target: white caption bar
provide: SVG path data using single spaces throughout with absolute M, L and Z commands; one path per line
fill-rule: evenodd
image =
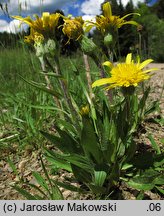
M 13 215 L 20 216 L 24 215 L 25 216 L 35 216 L 39 215 L 44 216 L 78 216 L 93 216 L 124 216 L 164 216 L 164 201 L 152 200 L 137 201 L 127 200 L 128 201 L 123 200 L 117 201 L 119 200 L 84 200 L 86 201 L 75 200 L 67 201 L 69 200 L 60 201 L 42 200 L 44 201 L 36 200 L 38 201 L 26 200 L 0 200 L 0 216 L 9 216 Z

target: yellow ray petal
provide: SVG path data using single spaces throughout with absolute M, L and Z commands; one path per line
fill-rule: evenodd
M 126 58 L 126 63 L 129 64 L 131 63 L 132 57 L 132 53 L 129 53 Z
M 152 59 L 148 59 L 144 61 L 139 65 L 139 69 L 142 69 L 147 65 L 153 61 Z
M 60 14 L 58 13 L 54 14 L 51 14 L 50 17 L 50 23 L 49 23 L 52 28 L 56 27 L 58 23 L 60 16 Z
M 105 62 L 101 65 L 106 66 L 110 68 L 114 65 L 111 63 L 111 62 L 107 61 Z
M 48 27 L 49 26 L 50 14 L 49 12 L 43 12 L 42 17 L 43 23 L 43 27 Z
M 96 81 L 92 84 L 92 88 L 94 88 L 94 87 L 103 85 L 111 83 L 111 79 L 109 78 L 102 78 L 104 79 L 100 79 Z
M 110 17 L 112 16 L 112 12 L 110 3 L 108 2 L 104 4 L 103 5 L 103 12 L 104 16 L 109 18 Z
M 133 15 L 135 15 L 142 16 L 138 13 L 130 13 L 126 15 L 121 18 L 123 20 L 127 17 Z
M 126 24 L 130 24 L 138 26 L 140 25 L 136 22 L 131 20 L 132 21 L 127 21 L 123 23 L 122 24 L 121 26 Z
M 155 70 L 158 70 L 158 68 L 150 68 L 152 69 L 144 70 L 143 73 L 148 73 Z
M 95 23 L 92 23 L 84 25 L 84 30 L 85 32 L 89 32 L 95 25 Z
M 19 20 L 29 25 L 30 26 L 32 26 L 33 22 L 33 21 L 30 16 L 24 18 L 20 16 L 12 16 L 12 18 Z

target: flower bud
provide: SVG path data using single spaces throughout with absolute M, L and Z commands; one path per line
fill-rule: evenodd
M 49 39 L 45 44 L 44 48 L 45 50 L 45 54 L 47 54 L 53 57 L 54 56 L 58 53 L 58 50 L 56 42 L 52 39 Z
M 41 57 L 44 56 L 45 51 L 44 46 L 44 44 L 40 43 L 35 43 L 34 46 L 36 51 L 36 55 L 37 57 Z
M 90 110 L 89 111 L 89 106 L 87 105 L 83 107 L 82 107 L 80 111 L 80 113 L 83 117 L 84 116 L 88 115 Z
M 85 36 L 83 36 L 81 42 L 81 48 L 84 53 L 88 55 L 90 55 L 97 51 L 97 46 L 96 45 L 92 40 Z
M 104 38 L 104 43 L 106 46 L 110 46 L 112 44 L 113 40 L 113 36 L 112 35 L 108 33 Z

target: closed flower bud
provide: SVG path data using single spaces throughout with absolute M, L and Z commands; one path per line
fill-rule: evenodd
M 111 34 L 107 34 L 104 38 L 104 43 L 106 46 L 110 46 L 112 44 L 113 40 L 113 38 Z
M 37 57 L 41 57 L 44 56 L 45 51 L 44 46 L 44 44 L 40 43 L 35 43 L 34 46 L 36 51 L 36 55 Z
M 87 105 L 83 107 L 82 107 L 80 111 L 80 113 L 83 117 L 84 116 L 89 114 L 89 106 Z
M 84 53 L 88 55 L 90 55 L 94 53 L 97 49 L 97 46 L 96 45 L 92 40 L 85 36 L 84 35 L 81 41 L 81 48 Z
M 58 52 L 57 44 L 56 43 L 53 39 L 49 39 L 46 43 L 44 47 L 45 51 L 45 54 L 49 54 L 51 56 L 55 56 Z

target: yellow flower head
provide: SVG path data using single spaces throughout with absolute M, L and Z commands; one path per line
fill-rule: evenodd
M 84 22 L 82 18 L 83 17 L 77 17 L 73 19 L 69 18 L 66 18 L 64 19 L 63 32 L 69 39 L 68 43 L 70 40 L 71 39 L 79 40 L 83 34 L 83 26 Z
M 88 105 L 87 105 L 83 107 L 82 107 L 80 111 L 80 114 L 83 116 L 88 115 L 90 110 Z
M 150 78 L 150 75 L 148 75 L 149 72 L 154 70 L 158 70 L 156 68 L 146 69 L 148 70 L 143 70 L 144 67 L 153 61 L 152 59 L 148 59 L 140 63 L 140 59 L 136 64 L 132 59 L 132 55 L 133 54 L 129 53 L 126 58 L 126 59 L 125 63 L 119 63 L 115 66 L 113 66 L 109 63 L 111 62 L 105 62 L 104 65 L 109 66 L 110 64 L 110 69 L 111 69 L 109 78 L 106 78 L 100 79 L 96 81 L 92 84 L 92 87 L 100 86 L 103 85 L 108 84 L 110 85 L 105 88 L 108 89 L 109 89 L 117 87 L 122 87 L 137 86 L 138 84 L 139 83 Z
M 55 30 L 56 25 L 57 26 L 60 15 L 59 13 L 51 14 L 48 12 L 43 12 L 42 17 L 38 17 L 36 14 L 35 17 L 37 19 L 33 20 L 30 16 L 24 18 L 20 16 L 13 16 L 13 18 L 17 19 L 27 24 L 33 29 L 37 32 L 44 35 L 50 34 L 54 34 Z
M 115 30 L 123 26 L 124 25 L 129 24 L 138 26 L 138 23 L 134 21 L 130 20 L 131 21 L 126 21 L 125 18 L 131 15 L 141 15 L 137 13 L 131 13 L 126 15 L 121 18 L 118 16 L 112 15 L 112 13 L 111 6 L 109 2 L 103 4 L 103 15 L 97 16 L 96 17 L 96 22 L 87 21 L 86 24 L 86 31 L 88 31 L 93 27 L 95 26 L 99 30 L 103 33 L 105 33 L 109 32 L 111 28 Z
M 26 36 L 25 35 L 24 41 L 27 43 L 32 44 L 36 43 L 34 44 L 39 44 L 43 42 L 44 40 L 44 36 L 41 34 L 37 32 L 33 29 L 31 27 L 30 31 L 30 35 Z

